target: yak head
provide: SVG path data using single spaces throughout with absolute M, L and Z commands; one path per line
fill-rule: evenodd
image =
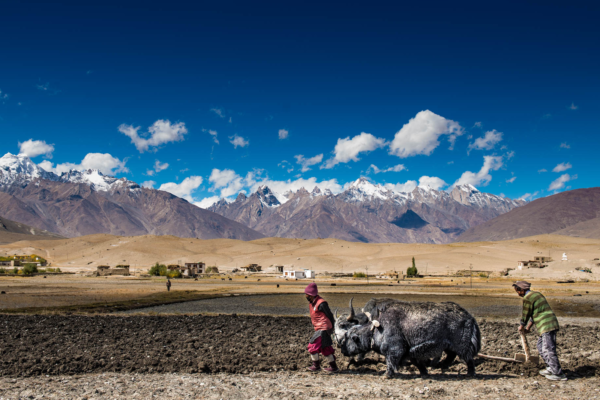
M 348 332 L 355 327 L 367 325 L 371 323 L 369 316 L 363 312 L 357 313 L 355 311 L 352 304 L 353 298 L 351 298 L 349 306 L 349 312 L 338 315 L 337 309 L 335 312 L 335 339 L 338 345 L 341 347 L 343 343 L 347 342 Z
M 344 356 L 349 357 L 357 355 L 365 354 L 371 350 L 371 344 L 373 336 L 373 329 L 371 329 L 370 324 L 365 325 L 354 325 L 349 329 L 338 343 L 341 351 Z

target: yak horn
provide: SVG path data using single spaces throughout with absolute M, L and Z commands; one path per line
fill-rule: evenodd
M 377 327 L 381 326 L 380 325 L 379 321 L 375 320 L 372 321 L 373 326 Z
M 368 312 L 364 312 L 364 313 L 368 318 L 370 322 L 372 319 L 372 317 L 370 313 Z
M 355 313 L 352 305 L 353 297 L 350 300 L 349 305 L 351 314 L 348 316 L 347 320 L 350 321 L 355 318 Z
M 338 317 L 338 308 L 336 308 L 334 314 L 335 319 L 339 318 Z

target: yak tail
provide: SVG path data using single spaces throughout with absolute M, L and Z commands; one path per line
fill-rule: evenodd
M 473 358 L 474 357 L 478 354 L 481 349 L 481 335 L 479 327 L 475 319 L 473 317 L 471 326 L 472 330 L 470 339 L 471 343 L 470 349 L 472 353 Z

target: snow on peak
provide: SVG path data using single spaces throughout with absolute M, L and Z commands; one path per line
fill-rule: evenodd
M 114 177 L 104 175 L 103 173 L 96 169 L 90 169 L 86 170 L 72 170 L 68 172 L 64 172 L 60 177 L 60 181 L 72 183 L 82 183 L 90 186 L 97 191 L 107 191 L 121 187 L 126 187 L 132 189 L 140 188 L 138 184 L 123 178 L 118 179 Z
M 352 183 L 344 193 L 347 200 L 354 201 L 365 201 L 373 198 L 386 199 L 390 199 L 394 196 L 394 192 L 378 184 L 373 184 L 367 179 L 361 177 Z
M 265 205 L 269 207 L 276 207 L 282 204 L 279 200 L 275 193 L 269 187 L 265 186 L 259 186 L 256 192 L 261 202 Z
M 40 178 L 54 181 L 58 180 L 58 176 L 51 172 L 46 171 L 31 161 L 31 159 L 25 155 L 15 155 L 8 153 L 0 158 L 0 186 L 9 185 L 16 182 L 21 183 L 27 183 L 35 179 Z
M 479 192 L 479 190 L 477 188 L 470 184 L 464 184 L 460 185 L 457 185 L 456 188 L 458 188 L 460 190 L 468 192 Z
M 107 191 L 117 187 L 126 187 L 132 189 L 140 188 L 138 184 L 123 178 L 119 179 L 103 175 L 99 170 L 73 170 L 63 173 L 59 176 L 52 172 L 47 171 L 32 162 L 30 158 L 24 155 L 14 155 L 8 152 L 0 160 L 0 186 L 10 185 L 14 183 L 26 184 L 37 178 L 54 181 L 73 183 L 84 183 L 99 191 Z

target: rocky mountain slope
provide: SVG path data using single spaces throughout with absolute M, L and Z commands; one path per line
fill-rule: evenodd
M 0 243 L 10 243 L 22 240 L 40 240 L 59 239 L 63 238 L 62 236 L 24 224 L 0 217 Z
M 43 170 L 25 156 L 9 154 L 0 158 L 0 215 L 21 223 L 69 237 L 99 233 L 107 233 L 126 236 L 150 234 L 200 238 L 204 239 L 223 238 L 251 240 L 263 237 L 263 235 L 239 223 L 191 204 L 185 200 L 164 191 L 142 188 L 136 183 L 123 178 L 107 177 L 97 170 L 73 171 L 59 175 Z
M 419 187 L 408 193 L 394 191 L 361 178 L 354 182 L 344 191 L 336 195 L 329 191 L 323 192 L 316 187 L 312 192 L 302 189 L 294 193 L 278 194 L 263 186 L 249 196 L 241 193 L 234 202 L 229 203 L 223 199 L 207 209 L 253 228 L 267 236 L 307 238 L 331 237 L 351 241 L 374 242 L 437 243 L 453 242 L 458 235 L 471 227 L 483 223 L 526 203 L 480 192 L 471 185 L 456 186 L 451 192 L 434 190 L 428 187 Z
M 467 242 L 497 240 L 506 240 L 542 234 L 557 234 L 590 238 L 600 238 L 600 187 L 592 188 L 571 190 L 535 200 L 522 207 L 518 208 L 466 231 L 458 237 L 458 240 Z

